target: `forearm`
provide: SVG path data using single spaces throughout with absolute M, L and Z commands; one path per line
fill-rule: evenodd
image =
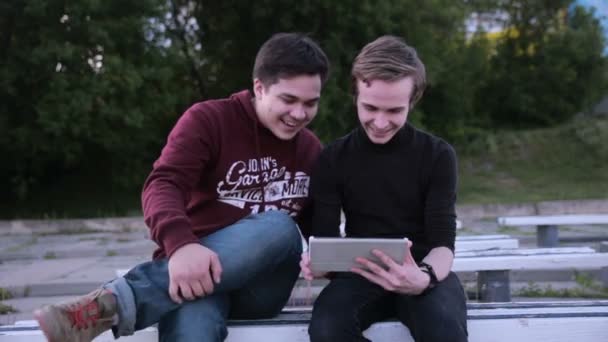
M 447 277 L 452 267 L 454 256 L 453 252 L 449 248 L 445 247 L 436 247 L 431 250 L 423 260 L 426 263 L 432 266 L 439 281 L 441 281 Z

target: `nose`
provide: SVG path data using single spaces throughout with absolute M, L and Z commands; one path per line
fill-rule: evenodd
M 385 116 L 386 115 L 380 114 L 374 119 L 374 125 L 377 129 L 382 130 L 388 128 L 389 124 L 389 122 Z
M 291 117 L 299 121 L 300 121 L 304 120 L 307 116 L 307 115 L 303 105 L 297 105 L 291 110 L 290 115 Z

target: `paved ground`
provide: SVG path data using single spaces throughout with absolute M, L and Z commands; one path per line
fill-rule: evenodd
M 127 269 L 139 263 L 147 261 L 155 247 L 154 243 L 147 239 L 148 233 L 140 218 L 131 218 L 127 220 L 106 220 L 102 224 L 96 223 L 77 226 L 72 223 L 59 224 L 55 221 L 45 225 L 41 223 L 33 229 L 19 224 L 0 224 L 0 288 L 11 293 L 12 298 L 0 302 L 15 308 L 18 313 L 0 314 L 0 324 L 11 324 L 18 320 L 31 319 L 32 310 L 41 305 L 58 302 L 88 292 L 114 277 L 117 269 Z M 522 247 L 531 247 L 535 245 L 535 227 L 511 228 L 499 228 L 493 219 L 464 218 L 464 228 L 458 232 L 462 235 L 493 234 L 508 234 L 518 238 Z M 532 283 L 543 288 L 549 285 L 554 289 L 575 287 L 572 272 L 521 272 L 513 274 L 513 288 L 516 289 L 528 286 Z M 608 226 L 584 226 L 560 228 L 560 237 L 565 240 L 565 246 L 591 246 L 597 248 L 600 240 L 608 240 Z M 306 286 L 302 284 L 294 292 L 297 298 L 292 300 L 294 304 L 306 304 L 305 298 L 308 294 Z M 469 290 L 473 289 L 474 274 L 462 274 L 462 278 L 467 284 Z M 593 242 L 568 242 L 583 237 L 593 237 Z M 312 289 L 313 294 L 319 290 L 318 286 Z M 530 298 L 516 298 L 516 300 L 530 300 Z

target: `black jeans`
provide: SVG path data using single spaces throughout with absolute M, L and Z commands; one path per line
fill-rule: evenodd
M 337 341 L 370 341 L 361 334 L 374 323 L 395 317 L 405 325 L 417 342 L 459 342 L 468 341 L 466 301 L 465 293 L 456 275 L 452 273 L 429 292 L 418 296 L 399 295 L 385 290 L 381 287 L 354 273 L 338 273 L 321 292 L 314 305 L 309 333 L 312 342 Z

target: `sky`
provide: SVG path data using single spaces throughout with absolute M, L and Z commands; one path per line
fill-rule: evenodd
M 608 0 L 578 0 L 574 3 L 586 7 L 594 7 L 596 16 L 599 18 L 602 23 L 604 30 L 605 36 L 608 40 Z M 608 55 L 608 44 L 604 51 Z

